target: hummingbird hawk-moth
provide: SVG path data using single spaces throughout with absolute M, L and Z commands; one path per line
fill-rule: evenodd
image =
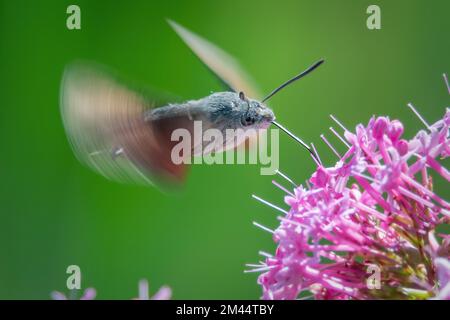
M 214 128 L 221 130 L 240 128 L 242 133 L 249 129 L 267 129 L 272 123 L 292 136 L 314 155 L 308 145 L 296 137 L 275 121 L 275 115 L 265 102 L 280 90 L 312 71 L 324 61 L 318 61 L 306 70 L 279 86 L 263 99 L 261 97 L 250 79 L 234 58 L 210 42 L 172 21 L 168 21 L 175 31 L 205 65 L 209 69 L 216 75 L 225 87 L 225 91 L 213 93 L 203 98 L 182 102 L 158 103 L 154 97 L 143 94 L 129 88 L 100 68 L 80 63 L 69 66 L 64 73 L 61 90 L 61 112 L 65 129 L 75 155 L 83 163 L 110 180 L 143 184 L 152 184 L 157 180 L 179 182 L 184 180 L 186 173 L 186 165 L 174 163 L 171 159 L 171 151 L 175 143 L 171 138 L 171 133 L 178 128 L 184 128 L 192 132 L 194 121 L 202 121 L 203 129 Z M 245 141 L 238 136 L 232 142 L 223 140 L 222 145 L 200 150 L 208 150 L 223 151 Z M 196 155 L 197 145 L 204 141 L 192 141 L 192 156 Z

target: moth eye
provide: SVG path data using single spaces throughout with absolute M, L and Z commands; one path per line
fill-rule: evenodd
M 244 117 L 243 117 L 241 121 L 242 125 L 246 126 L 253 125 L 255 122 L 255 118 L 251 116 L 247 115 Z

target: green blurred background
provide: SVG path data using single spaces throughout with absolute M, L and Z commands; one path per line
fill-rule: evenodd
M 0 299 L 47 299 L 53 289 L 65 291 L 67 265 L 80 265 L 83 275 L 82 287 L 96 287 L 100 299 L 131 298 L 137 296 L 137 281 L 147 277 L 153 292 L 163 284 L 171 285 L 176 299 L 258 299 L 261 290 L 256 283 L 256 274 L 243 274 L 244 264 L 259 261 L 258 250 L 272 252 L 275 246 L 268 234 L 252 226 L 253 219 L 270 227 L 277 226 L 276 212 L 251 199 L 252 192 L 278 204 L 283 205 L 283 193 L 271 184 L 272 177 L 261 177 L 257 165 L 233 166 L 193 166 L 184 189 L 173 194 L 164 194 L 156 189 L 115 184 L 95 174 L 77 162 L 67 142 L 61 122 L 58 103 L 60 79 L 65 65 L 76 59 L 86 59 L 109 66 L 124 77 L 178 94 L 186 98 L 198 98 L 220 88 L 217 82 L 192 54 L 165 22 L 165 18 L 171 18 L 211 40 L 238 58 L 266 93 L 322 56 L 327 63 L 310 76 L 274 97 L 271 102 L 279 121 L 307 140 L 315 142 L 325 163 L 331 165 L 336 160 L 318 138 L 332 124 L 328 116 L 331 112 L 349 127 L 368 120 L 372 114 L 384 114 L 403 120 L 409 137 L 422 126 L 405 105 L 411 100 L 430 123 L 442 115 L 449 98 L 441 74 L 450 71 L 449 51 L 450 1 L 317 1 L 139 1 L 2 1 L 0 5 L 0 147 L 1 190 L 0 196 Z M 312 173 L 313 165 L 306 153 L 293 141 L 281 134 L 280 169 L 297 181 L 303 181 Z M 371 3 L 381 6 L 382 29 L 373 31 L 366 29 L 366 9 Z M 70 31 L 66 27 L 66 9 L 69 4 L 78 4 L 81 9 L 81 30 Z M 447 184 L 438 182 L 436 187 L 445 198 L 450 196 Z

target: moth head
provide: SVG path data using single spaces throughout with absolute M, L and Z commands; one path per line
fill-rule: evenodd
M 247 98 L 242 90 L 239 94 L 239 102 L 241 109 L 241 118 L 240 120 L 242 127 L 246 128 L 250 127 L 254 127 L 263 128 L 268 126 L 275 118 L 273 111 L 261 102 L 253 99 Z

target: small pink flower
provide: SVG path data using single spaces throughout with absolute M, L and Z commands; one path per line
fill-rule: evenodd
M 149 297 L 149 290 L 148 281 L 145 279 L 140 280 L 138 285 L 139 293 L 138 297 L 134 300 L 169 300 L 172 295 L 172 290 L 168 286 L 164 286 L 159 289 L 152 297 Z M 54 300 L 94 300 L 96 297 L 96 290 L 93 288 L 87 288 L 79 298 L 77 299 L 78 290 L 74 290 L 70 291 L 68 295 L 58 291 L 51 292 L 51 298 Z
M 438 279 L 439 283 L 439 288 L 438 292 L 436 296 L 436 299 L 446 300 L 450 300 L 450 262 L 448 259 L 442 258 L 437 258 L 434 262 L 436 269 Z
M 171 296 L 172 296 L 172 292 L 170 288 L 166 286 L 161 287 L 152 297 L 149 297 L 149 287 L 147 279 L 143 279 L 139 281 L 139 294 L 138 298 L 135 299 L 138 300 L 170 300 Z
M 53 300 L 94 300 L 96 296 L 96 290 L 93 288 L 87 288 L 79 298 L 79 299 L 76 298 L 76 290 L 71 291 L 67 297 L 64 293 L 57 291 L 55 291 L 51 292 L 51 297 Z

